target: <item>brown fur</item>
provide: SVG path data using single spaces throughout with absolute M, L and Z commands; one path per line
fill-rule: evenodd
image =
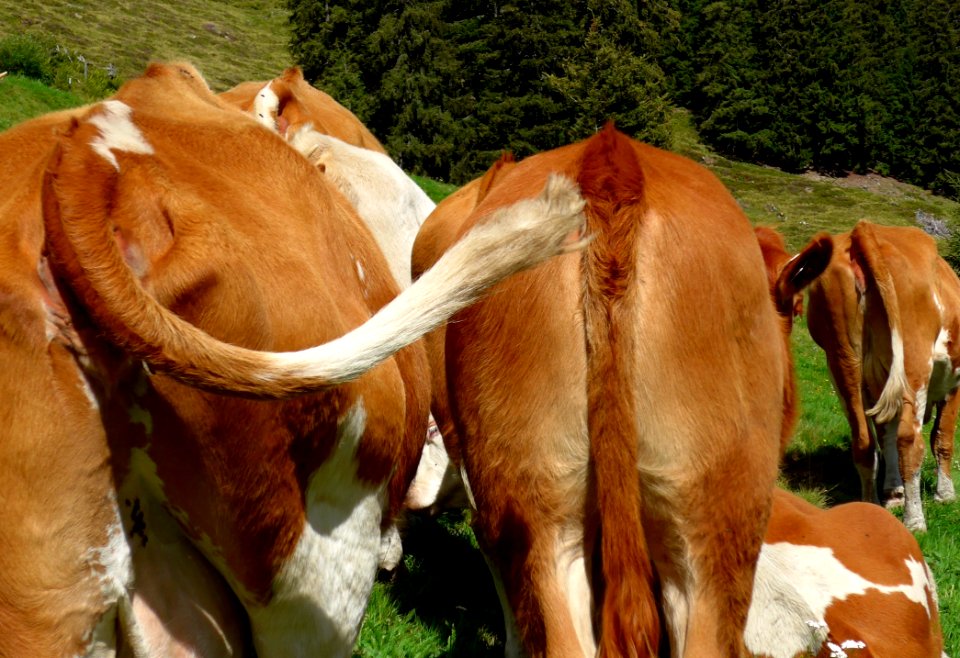
M 528 196 L 552 170 L 582 180 L 590 217 L 622 217 L 624 231 L 597 238 L 596 262 L 607 274 L 590 273 L 591 286 L 584 288 L 579 258 L 558 258 L 498 286 L 492 295 L 459 314 L 448 326 L 441 346 L 430 349 L 431 361 L 446 374 L 446 384 L 435 389 L 434 415 L 447 408 L 476 503 L 475 527 L 480 541 L 503 581 L 524 649 L 534 655 L 580 655 L 593 640 L 577 635 L 566 578 L 557 572 L 558 541 L 585 558 L 585 565 L 569 567 L 589 582 L 596 537 L 634 537 L 634 546 L 617 539 L 603 555 L 603 568 L 625 578 L 626 599 L 604 610 L 600 641 L 608 653 L 656 651 L 656 631 L 649 628 L 643 601 L 651 588 L 636 563 L 641 538 L 626 517 L 619 529 L 610 518 L 595 513 L 599 487 L 619 487 L 627 505 L 641 504 L 643 532 L 659 579 L 670 582 L 690 616 L 671 608 L 667 629 L 675 646 L 685 641 L 684 656 L 744 656 L 742 631 L 750 598 L 753 569 L 766 522 L 785 416 L 782 388 L 788 366 L 783 351 L 783 328 L 771 303 L 759 247 L 746 219 L 717 180 L 689 161 L 608 132 L 593 139 L 528 158 L 498 175 L 470 216 L 468 194 L 441 203 L 421 231 L 414 249 L 415 269 L 424 269 L 454 237 L 498 207 Z M 608 403 L 607 437 L 630 436 L 632 443 L 608 444 L 617 454 L 604 468 L 623 477 L 597 484 L 591 465 L 586 418 Z M 616 361 L 598 369 L 586 352 L 587 331 L 601 331 L 591 342 L 600 351 L 611 336 Z M 591 297 L 601 291 L 621 300 L 610 305 Z M 609 381 L 589 383 L 593 372 L 609 375 Z M 595 397 L 603 389 L 618 399 L 603 401 Z M 628 473 L 633 453 L 640 473 Z M 638 486 L 638 499 L 624 494 Z
M 960 349 L 955 338 L 960 327 L 960 282 L 938 255 L 934 241 L 917 229 L 878 226 L 862 221 L 852 233 L 836 236 L 837 249 L 824 276 L 809 290 L 808 326 L 812 337 L 824 350 L 850 425 L 854 460 L 861 472 L 864 500 L 878 501 L 871 473 L 877 444 L 865 410 L 876 402 L 876 422 L 893 421 L 899 407 L 897 447 L 901 477 L 906 484 L 918 470 L 923 454 L 923 440 L 917 429 L 927 418 L 916 418 L 916 392 L 928 385 L 932 348 L 941 329 L 948 329 L 950 338 L 947 348 L 952 370 L 960 364 Z M 940 479 L 949 480 L 950 467 L 945 455 L 952 455 L 953 434 L 960 399 L 952 389 L 943 400 L 929 399 L 925 411 L 937 410 L 937 425 L 933 435 Z M 888 375 L 896 362 L 891 337 L 896 330 L 903 342 L 902 380 Z M 944 308 L 942 317 L 933 300 L 935 292 Z M 924 527 L 922 513 L 908 522 Z M 868 352 L 877 356 L 868 363 L 863 358 Z
M 130 368 L 92 329 L 89 316 L 70 299 L 62 303 L 53 278 L 41 280 L 44 227 L 41 215 L 41 179 L 47 169 L 46 210 L 59 277 L 70 278 L 73 292 L 110 332 L 124 333 L 126 328 L 103 309 L 98 290 L 85 284 L 90 271 L 77 263 L 75 245 L 59 231 L 66 216 L 74 229 L 87 231 L 85 257 L 111 263 L 114 279 L 128 264 L 139 268 L 148 293 L 209 334 L 250 347 L 279 350 L 302 348 L 333 338 L 363 322 L 396 294 L 396 286 L 368 233 L 346 203 L 329 194 L 319 174 L 277 138 L 221 104 L 188 65 L 154 66 L 115 97 L 134 107 L 134 120 L 156 153 L 149 157 L 116 150 L 120 173 L 87 146 L 95 134 L 82 118 L 97 110 L 84 109 L 37 120 L 2 135 L 3 181 L 18 192 L 1 208 L 4 305 L 0 314 L 0 348 L 17 379 L 5 378 L 4 473 L 11 477 L 0 524 L 0 591 L 0 655 L 63 655 L 80 653 L 107 605 L 88 563 L 89 551 L 106 543 L 105 528 L 119 510 L 132 537 L 135 568 L 144 585 L 136 596 L 149 596 L 172 633 L 191 632 L 177 625 L 176 609 L 176 577 L 152 590 L 151 574 L 176 565 L 140 561 L 160 557 L 154 526 L 138 529 L 137 510 L 154 493 L 143 490 L 111 507 L 110 499 L 130 472 L 131 448 L 145 450 L 156 467 L 166 504 L 180 516 L 184 538 L 217 547 L 219 564 L 253 601 L 269 601 L 273 579 L 303 531 L 306 480 L 329 454 L 339 413 L 362 398 L 368 413 L 367 430 L 358 452 L 359 477 L 373 484 L 390 482 L 385 521 L 395 511 L 414 469 L 426 429 L 428 377 L 423 347 L 413 345 L 357 382 L 283 404 L 234 399 L 194 390 L 159 375 L 140 385 L 140 367 Z M 47 307 L 59 313 L 61 333 L 50 343 L 45 339 Z M 87 376 L 103 407 L 98 411 L 79 389 Z M 149 415 L 151 433 L 129 415 L 134 407 Z M 236 615 L 237 607 L 229 602 L 212 615 Z M 362 261 L 366 277 L 361 285 L 351 257 Z M 234 648 L 243 647 L 243 620 L 239 639 L 225 629 Z M 202 577 L 193 572 L 190 585 L 198 586 Z M 58 149 L 48 164 L 44 162 L 58 140 Z M 234 596 L 220 582 L 221 596 Z
M 319 132 L 333 136 L 352 145 L 373 150 L 386 154 L 386 150 L 365 125 L 350 111 L 324 92 L 312 86 L 305 80 L 300 67 L 290 67 L 271 81 L 241 83 L 232 89 L 220 94 L 222 100 L 246 112 L 252 112 L 255 96 L 269 83 L 273 91 L 279 98 L 280 106 L 278 115 L 275 119 L 280 135 L 292 135 L 302 126 L 309 123 Z
M 894 516 L 876 506 L 859 503 L 844 504 L 827 510 L 820 509 L 787 492 L 777 489 L 774 493 L 772 512 L 765 539 L 766 544 L 784 542 L 798 545 L 827 547 L 847 569 L 871 582 L 886 585 L 910 584 L 912 579 L 904 561 L 910 558 L 924 565 L 924 557 L 915 539 Z M 851 651 L 852 655 L 893 656 L 905 658 L 940 658 L 943 644 L 935 592 L 929 588 L 926 593 L 930 614 L 920 605 L 899 594 L 886 594 L 874 590 L 842 600 L 835 600 L 826 610 L 824 618 L 830 629 L 830 640 L 838 644 L 845 640 L 858 640 L 867 644 L 865 649 Z M 817 656 L 829 656 L 830 650 L 825 645 Z

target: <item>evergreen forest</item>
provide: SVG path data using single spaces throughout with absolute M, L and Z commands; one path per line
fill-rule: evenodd
M 876 172 L 960 199 L 960 3 L 952 0 L 476 0 L 287 0 L 291 25 L 291 53 L 309 79 L 349 107 L 374 131 L 405 170 L 458 184 L 480 174 L 505 148 L 520 157 L 586 137 L 611 119 L 622 130 L 652 144 L 667 146 L 669 117 L 678 107 L 690 112 L 704 142 L 721 154 L 794 172 L 812 170 L 832 174 Z

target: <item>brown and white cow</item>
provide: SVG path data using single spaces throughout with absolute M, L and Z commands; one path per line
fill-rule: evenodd
M 844 649 L 851 658 L 940 658 L 944 656 L 935 583 L 916 540 L 890 512 L 871 504 L 851 503 L 822 510 L 779 488 L 774 492 L 773 507 L 757 566 L 752 600 L 745 633 L 747 649 L 753 654 L 773 658 L 824 657 L 843 655 L 836 649 Z
M 354 146 L 334 137 L 304 126 L 289 136 L 290 144 L 321 170 L 334 185 L 351 203 L 372 233 L 385 257 L 398 284 L 404 289 L 411 284 L 410 262 L 413 244 L 420 227 L 436 206 L 418 185 L 388 156 L 379 152 Z
M 936 500 L 949 501 L 956 498 L 950 472 L 959 399 L 957 392 L 960 358 L 960 280 L 938 253 L 934 240 L 918 229 L 881 226 L 862 221 L 850 232 L 836 237 L 837 248 L 827 271 L 809 291 L 808 318 L 809 333 L 825 353 L 836 389 L 850 424 L 854 461 L 861 479 L 863 500 L 877 503 L 878 441 L 887 465 L 882 492 L 889 505 L 904 504 L 904 524 L 911 530 L 926 530 L 920 495 L 920 469 L 924 454 L 923 425 L 937 412 L 930 440 L 937 465 Z
M 424 440 L 428 400 L 426 358 L 415 340 L 504 276 L 580 245 L 565 239 L 582 221 L 582 202 L 570 182 L 554 177 L 539 197 L 503 209 L 488 230 L 472 233 L 457 252 L 400 295 L 385 261 L 352 206 L 313 167 L 276 135 L 221 102 L 189 65 L 154 65 L 105 103 L 28 123 L 0 135 L 0 177 L 9 191 L 1 207 L 0 346 L 4 359 L 0 471 L 4 492 L 0 518 L 0 655 L 159 655 L 342 655 L 350 652 L 374 577 L 382 526 L 399 507 Z
M 493 210 L 526 198 L 555 171 L 578 181 L 592 241 L 584 255 L 559 258 L 497 286 L 489 297 L 461 313 L 430 339 L 435 381 L 434 414 L 451 443 L 451 456 L 462 464 L 476 507 L 474 527 L 494 572 L 508 619 L 508 635 L 518 635 L 524 652 L 535 655 L 593 655 L 598 644 L 603 655 L 657 655 L 661 604 L 674 656 L 746 656 L 743 637 L 756 563 L 769 511 L 781 442 L 791 418 L 783 407 L 789 367 L 783 325 L 771 305 L 760 249 L 749 223 L 724 187 L 707 171 L 684 158 L 635 142 L 609 127 L 591 139 L 513 163 L 501 162 L 483 178 L 442 203 L 423 226 L 414 249 L 414 273 L 430 265 L 468 226 L 481 225 Z M 465 221 L 457 207 L 476 205 Z M 653 590 L 654 571 L 660 583 L 659 602 Z
M 308 123 L 319 132 L 333 136 L 349 144 L 387 154 L 386 150 L 365 125 L 350 111 L 329 95 L 311 85 L 305 80 L 300 67 L 290 67 L 274 80 L 245 82 L 219 94 L 220 98 L 229 104 L 253 115 L 264 125 L 284 136 L 294 133 Z

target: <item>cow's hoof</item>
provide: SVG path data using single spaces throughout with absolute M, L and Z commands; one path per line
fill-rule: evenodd
M 922 533 L 927 531 L 927 527 L 924 518 L 920 517 L 919 519 L 910 519 L 904 518 L 904 526 L 910 531 L 916 533 Z
M 901 487 L 890 491 L 884 492 L 884 507 L 889 510 L 891 510 L 903 507 L 904 503 L 904 489 Z
M 948 503 L 952 502 L 956 500 L 956 496 L 955 492 L 951 491 L 945 494 L 941 494 L 940 492 L 936 492 L 933 497 L 935 502 L 942 503 Z

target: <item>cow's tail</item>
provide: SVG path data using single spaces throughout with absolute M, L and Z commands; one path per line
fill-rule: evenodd
M 550 179 L 538 196 L 498 210 L 490 221 L 474 229 L 450 249 L 432 269 L 360 327 L 331 342 L 302 351 L 278 353 L 256 351 L 221 342 L 163 307 L 149 294 L 126 263 L 110 229 L 107 195 L 101 193 L 117 181 L 108 178 L 105 188 L 91 182 L 92 176 L 121 176 L 98 155 L 92 154 L 87 146 L 68 140 L 56 148 L 43 180 L 43 209 L 48 251 L 63 278 L 106 336 L 133 356 L 145 361 L 152 369 L 208 391 L 269 398 L 281 398 L 335 386 L 355 378 L 447 320 L 453 314 L 478 299 L 487 288 L 506 277 L 555 255 L 581 249 L 584 243 L 568 236 L 583 227 L 583 202 L 573 182 L 556 176 Z
M 899 414 L 904 398 L 910 391 L 905 372 L 903 336 L 898 300 L 891 273 L 880 251 L 879 244 L 872 225 L 864 221 L 860 221 L 851 233 L 851 260 L 855 267 L 859 267 L 863 274 L 864 284 L 868 289 L 872 281 L 875 286 L 886 316 L 890 335 L 892 358 L 886 382 L 876 404 L 865 412 L 880 423 L 888 422 Z
M 641 523 L 642 507 L 639 483 L 635 348 L 636 334 L 637 242 L 643 208 L 644 176 L 632 144 L 610 125 L 586 144 L 579 181 L 585 201 L 588 232 L 594 239 L 583 253 L 583 298 L 588 370 L 588 424 L 592 459 L 594 466 L 601 529 L 600 546 L 604 588 L 601 618 L 600 656 L 656 656 L 659 642 L 659 620 L 653 592 L 653 570 Z

